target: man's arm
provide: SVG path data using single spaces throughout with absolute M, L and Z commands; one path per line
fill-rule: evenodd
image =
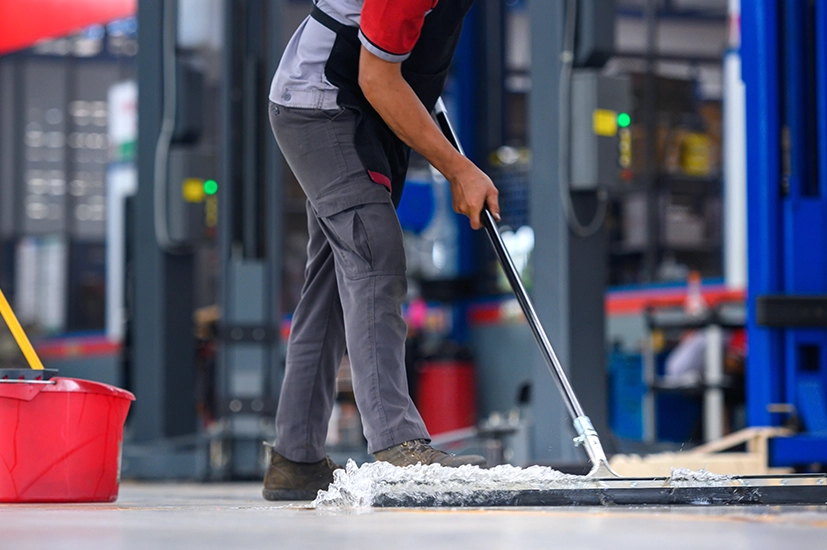
M 469 217 L 471 225 L 475 230 L 481 227 L 480 215 L 486 203 L 494 218 L 499 220 L 498 192 L 490 178 L 454 148 L 440 130 L 401 73 L 401 64 L 385 61 L 362 47 L 359 68 L 359 84 L 366 98 L 397 136 L 428 160 L 450 182 L 454 210 Z

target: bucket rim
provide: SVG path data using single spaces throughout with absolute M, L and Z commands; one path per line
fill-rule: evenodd
M 113 396 L 135 401 L 135 396 L 131 392 L 108 384 L 88 380 L 63 377 L 55 377 L 51 379 L 54 383 L 43 387 L 43 392 L 56 393 L 87 393 Z

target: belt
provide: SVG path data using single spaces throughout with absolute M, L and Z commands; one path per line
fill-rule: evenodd
M 341 23 L 323 11 L 315 4 L 310 15 L 314 19 L 327 28 L 337 33 L 348 26 Z

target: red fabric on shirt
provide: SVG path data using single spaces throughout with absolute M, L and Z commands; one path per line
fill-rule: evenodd
M 419 37 L 426 13 L 434 8 L 439 0 L 364 0 L 361 14 L 360 27 L 363 35 L 375 46 L 393 55 L 403 55 L 411 52 Z

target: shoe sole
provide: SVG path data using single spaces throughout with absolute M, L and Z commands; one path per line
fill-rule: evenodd
M 263 498 L 269 501 L 310 501 L 315 500 L 318 491 L 310 490 L 299 490 L 281 489 L 273 490 L 264 488 L 262 491 Z
M 429 464 L 438 464 L 443 467 L 456 468 L 463 466 L 477 466 L 483 469 L 487 469 L 488 465 L 486 460 L 480 461 L 453 463 L 433 462 Z M 395 466 L 400 467 L 411 466 L 419 464 L 428 465 L 420 461 L 415 463 L 411 462 L 398 463 L 389 460 L 385 460 L 377 458 L 376 460 L 382 462 L 386 462 Z

